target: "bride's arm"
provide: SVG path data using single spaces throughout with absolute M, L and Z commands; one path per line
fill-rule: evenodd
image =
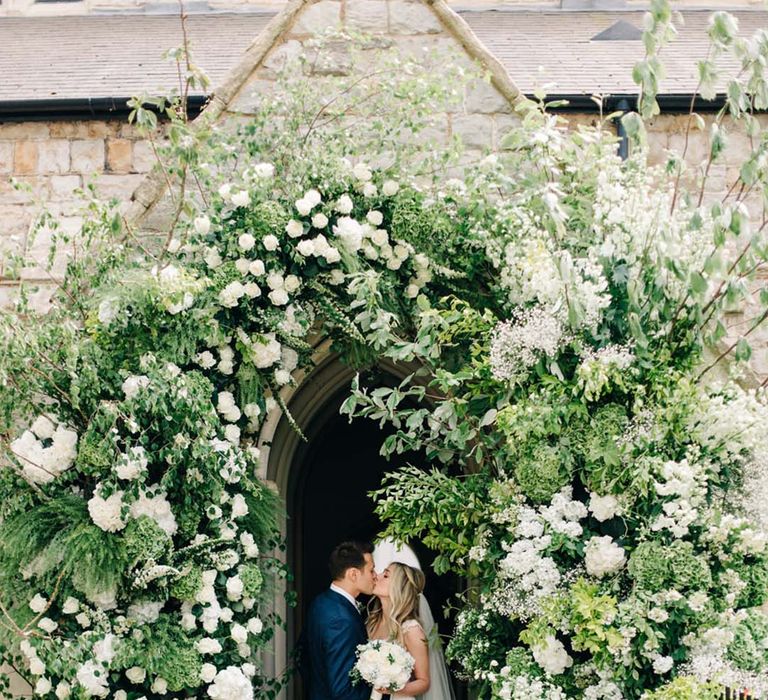
M 404 632 L 404 640 L 406 648 L 415 660 L 413 679 L 402 689 L 397 693 L 407 696 L 418 696 L 428 691 L 430 686 L 430 675 L 428 645 L 424 631 L 419 625 L 415 625 Z

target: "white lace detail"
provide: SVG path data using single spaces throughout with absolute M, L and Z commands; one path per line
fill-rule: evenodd
M 412 629 L 418 628 L 424 630 L 418 620 L 411 619 L 405 621 L 402 625 L 402 629 L 403 633 L 405 633 Z

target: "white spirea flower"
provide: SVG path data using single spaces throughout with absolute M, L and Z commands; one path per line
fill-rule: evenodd
M 277 237 L 273 234 L 269 234 L 264 237 L 262 241 L 264 248 L 268 251 L 276 251 L 279 245 L 279 241 Z
M 92 497 L 88 502 L 88 510 L 92 520 L 98 527 L 107 532 L 116 532 L 123 529 L 127 523 L 122 516 L 123 502 L 123 491 L 118 491 L 103 499 L 100 494 L 100 485 L 96 487 Z
M 212 683 L 208 689 L 208 696 L 214 700 L 253 700 L 254 696 L 251 682 L 239 667 L 234 666 L 230 666 L 225 669 L 217 673 Z
M 211 224 L 210 220 L 206 215 L 202 215 L 195 218 L 193 223 L 195 231 L 200 235 L 206 235 L 210 232 Z
M 587 543 L 585 550 L 585 563 L 587 571 L 590 575 L 601 577 L 615 572 L 619 570 L 624 566 L 626 559 L 626 555 L 625 550 L 615 543 L 610 536 L 604 536 L 600 537 L 592 537 Z
M 299 221 L 291 219 L 286 225 L 285 230 L 289 237 L 296 238 L 302 236 L 304 232 L 303 224 Z
M 551 635 L 545 639 L 543 646 L 535 646 L 532 650 L 535 661 L 550 675 L 557 675 L 561 674 L 568 668 L 573 665 L 573 660 L 566 651 L 562 643 L 555 637 Z
M 590 496 L 589 509 L 598 521 L 603 522 L 611 519 L 619 513 L 619 502 L 613 495 L 599 496 L 598 494 L 592 493 Z
M 249 251 L 254 248 L 256 241 L 255 237 L 249 233 L 244 233 L 239 236 L 238 241 L 238 247 L 244 251 Z M 246 261 L 246 266 L 248 264 Z
M 250 201 L 250 195 L 246 190 L 242 190 L 232 195 L 231 202 L 237 207 L 247 207 Z
M 328 220 L 327 216 L 322 213 L 316 213 L 311 220 L 312 226 L 317 229 L 321 229 L 325 228 L 328 224 Z

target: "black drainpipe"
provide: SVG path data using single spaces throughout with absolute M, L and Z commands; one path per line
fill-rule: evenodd
M 622 121 L 622 116 L 630 110 L 630 105 L 627 98 L 620 98 L 617 103 L 614 111 L 618 111 L 622 113 L 614 120 L 616 127 L 617 135 L 619 139 L 618 150 L 618 154 L 622 160 L 626 160 L 629 156 L 629 139 L 625 128 Z

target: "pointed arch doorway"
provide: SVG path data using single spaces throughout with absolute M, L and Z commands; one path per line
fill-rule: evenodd
M 356 420 L 351 423 L 338 412 L 348 394 L 354 371 L 340 363 L 335 356 L 327 353 L 319 359 L 314 370 L 301 382 L 287 402 L 292 415 L 308 439 L 303 442 L 283 417 L 272 426 L 271 439 L 261 441 L 268 452 L 265 476 L 275 483 L 285 502 L 286 516 L 283 524 L 286 547 L 285 557 L 294 578 L 276 593 L 275 609 L 286 622 L 286 630 L 275 637 L 274 671 L 280 672 L 288 663 L 302 629 L 308 608 L 313 598 L 330 584 L 326 561 L 332 547 L 346 539 L 373 540 L 382 527 L 367 493 L 380 487 L 383 475 L 401 466 L 405 460 L 388 461 L 379 455 L 380 446 L 389 432 L 371 421 Z M 415 548 L 427 575 L 427 596 L 442 634 L 450 632 L 442 613 L 445 603 L 458 589 L 458 582 L 450 576 L 435 576 L 430 567 L 434 554 L 414 542 Z M 401 381 L 410 369 L 383 362 L 368 378 L 376 384 L 390 384 Z M 298 673 L 280 697 L 285 700 L 305 700 L 306 692 Z M 285 604 L 285 593 L 297 600 L 294 608 Z M 458 698 L 464 697 L 463 689 L 459 688 Z

